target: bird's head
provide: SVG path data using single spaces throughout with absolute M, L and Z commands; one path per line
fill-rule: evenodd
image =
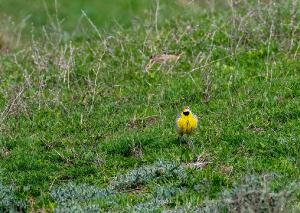
M 182 115 L 188 116 L 190 113 L 190 108 L 187 106 L 186 105 L 183 109 L 182 113 L 184 114 Z

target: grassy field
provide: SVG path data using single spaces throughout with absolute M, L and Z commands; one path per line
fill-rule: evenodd
M 31 1 L 11 0 L 11 5 L 0 0 L 0 132 L 0 212 L 217 212 L 300 212 L 300 77 L 299 50 L 300 42 L 299 13 L 300 1 L 233 1 L 228 3 L 179 0 L 175 1 L 118 0 L 104 1 L 48 1 Z M 175 118 L 184 105 L 189 105 L 191 109 L 200 119 L 199 127 L 195 133 L 183 142 L 178 141 L 175 126 Z

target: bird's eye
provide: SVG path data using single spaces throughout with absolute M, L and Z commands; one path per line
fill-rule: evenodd
M 188 116 L 190 112 L 189 111 L 186 111 L 182 113 L 187 116 L 187 114 Z

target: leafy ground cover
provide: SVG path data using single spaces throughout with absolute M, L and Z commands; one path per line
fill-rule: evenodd
M 200 3 L 196 1 L 159 1 L 143 4 L 139 1 L 125 1 L 117 7 L 119 1 L 112 1 L 104 11 L 113 16 L 119 17 L 116 22 L 105 22 L 105 18 L 97 13 L 98 2 L 75 1 L 70 8 L 64 5 L 70 1 L 52 2 L 37 3 L 33 7 L 22 1 L 15 0 L 14 6 L 25 8 L 17 14 L 11 5 L 1 2 L 1 13 L 5 15 L 0 24 L 0 110 L 0 160 L 0 211 L 46 211 L 67 212 L 81 211 L 88 212 L 108 211 L 132 212 L 136 211 L 255 212 L 274 212 L 299 211 L 300 121 L 299 28 L 299 1 L 233 1 L 229 3 Z M 175 119 L 184 104 L 189 105 L 194 113 L 200 117 L 199 129 L 185 142 L 178 142 L 174 125 Z M 50 8 L 41 14 L 43 4 Z M 35 15 L 26 20 L 28 11 Z

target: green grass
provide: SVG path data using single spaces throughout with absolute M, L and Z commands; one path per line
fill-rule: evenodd
M 0 194 L 9 194 L 7 203 L 0 203 L 0 210 L 7 211 L 12 210 L 81 211 L 152 211 L 173 210 L 200 211 L 205 209 L 236 212 L 237 208 L 257 210 L 260 203 L 270 199 L 284 210 L 291 208 L 299 209 L 299 194 L 296 189 L 299 185 L 300 169 L 300 144 L 299 137 L 300 105 L 299 44 L 300 33 L 298 23 L 300 16 L 295 10 L 298 2 L 240 3 L 235 6 L 193 3 L 189 4 L 161 1 L 158 10 L 154 1 L 90 1 L 76 1 L 69 6 L 69 1 L 59 1 L 58 15 L 53 4 L 48 0 L 50 19 L 45 12 L 42 1 L 35 4 L 14 0 L 15 6 L 4 4 L 0 13 L 12 16 L 13 21 L 6 19 L 1 22 L 0 35 L 0 129 Z M 178 141 L 174 124 L 177 114 L 184 104 L 190 105 L 191 110 L 200 117 L 199 129 L 189 138 L 193 141 L 193 146 Z M 178 60 L 165 63 L 159 61 L 149 67 L 151 56 L 164 54 L 181 55 Z M 248 190 L 253 188 L 248 177 L 256 177 L 260 184 L 255 183 L 254 192 L 265 190 L 260 200 L 246 200 Z M 265 175 L 275 174 L 268 189 L 264 188 Z M 271 202 L 264 207 L 272 212 L 281 212 L 273 207 Z M 195 168 L 196 163 L 204 163 L 204 168 Z M 242 202 L 228 202 L 242 196 Z M 29 20 L 21 22 L 28 14 L 32 14 Z M 114 17 L 118 24 L 106 17 Z M 87 16 L 82 15 L 81 9 L 85 11 Z M 25 33 L 20 39 L 21 30 Z
M 0 0 L 1 7 L 0 10 L 0 15 L 12 16 L 15 20 L 19 22 L 24 19 L 25 19 L 27 23 L 32 23 L 35 27 L 48 26 L 50 21 L 56 21 L 57 17 L 64 29 L 70 33 L 76 29 L 76 26 L 82 24 L 82 11 L 86 12 L 93 21 L 98 27 L 107 29 L 115 27 L 128 27 L 137 22 L 139 22 L 143 19 L 148 17 L 155 12 L 156 5 L 155 2 L 144 0 L 136 1 L 138 0 L 115 0 L 107 1 L 89 0 L 91 1 L 78 0 L 71 2 L 64 0 L 61 1 L 49 0 L 38 1 L 40 0 L 27 1 L 13 0 L 8 3 L 4 0 Z M 175 2 L 169 2 L 168 4 L 162 4 L 162 9 L 166 11 L 163 15 L 167 15 L 167 10 L 171 10 L 173 15 L 178 15 L 181 7 Z M 32 30 L 29 24 L 25 30 L 28 34 Z M 162 0 L 163 3 L 167 2 L 166 0 Z

